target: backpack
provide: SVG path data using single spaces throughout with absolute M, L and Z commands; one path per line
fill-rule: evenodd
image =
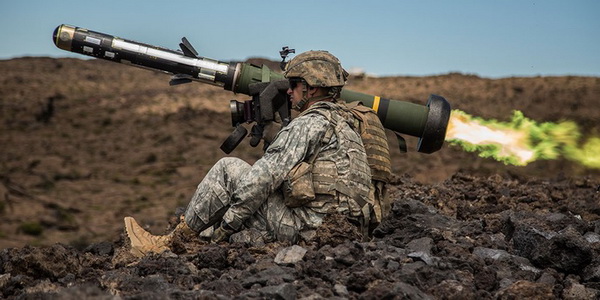
M 370 230 L 374 229 L 391 210 L 391 205 L 387 189 L 387 185 L 391 177 L 391 161 L 388 142 L 383 125 L 374 110 L 357 102 L 353 102 L 345 104 L 357 121 L 357 132 L 359 133 L 364 145 L 372 175 L 372 186 L 369 198 L 373 200 L 374 211 L 374 215 L 370 220 Z

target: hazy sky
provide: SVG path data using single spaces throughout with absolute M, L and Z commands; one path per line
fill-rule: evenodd
M 524 0 L 490 1 L 461 0 L 435 1 L 363 1 L 342 0 L 266 1 L 230 1 L 226 0 L 204 1 L 153 1 L 104 0 L 98 1 L 0 0 L 0 60 L 23 56 L 86 57 L 57 49 L 51 41 L 52 31 L 60 24 L 68 24 L 149 44 L 175 49 L 183 36 L 187 37 L 202 56 L 224 61 L 243 60 L 249 57 L 262 57 L 279 60 L 279 50 L 286 45 L 299 51 L 327 49 L 340 58 L 346 69 L 359 68 L 377 75 L 426 75 L 459 72 L 489 77 L 552 75 L 577 75 L 600 76 L 600 0 L 529 1 Z

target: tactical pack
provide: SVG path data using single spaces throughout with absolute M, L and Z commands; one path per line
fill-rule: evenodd
M 358 122 L 356 128 L 363 142 L 372 176 L 372 186 L 370 198 L 373 200 L 375 218 L 371 218 L 371 223 L 376 222 L 376 226 L 389 213 L 391 206 L 387 191 L 387 185 L 391 177 L 391 161 L 388 142 L 384 129 L 375 111 L 372 109 L 363 105 L 359 101 L 345 104 Z
M 369 214 L 364 216 L 371 230 L 381 222 L 384 217 L 388 214 L 391 208 L 390 202 L 387 191 L 387 185 L 391 177 L 391 162 L 388 143 L 385 131 L 375 111 L 357 102 L 346 104 L 342 103 L 338 106 L 323 105 L 330 109 L 333 107 L 342 110 L 341 114 L 359 136 L 364 146 L 371 175 L 371 184 L 367 198 L 374 208 L 370 213 L 366 203 L 358 197 L 355 197 L 363 212 Z M 314 194 L 326 193 L 323 184 L 320 180 L 307 179 L 306 169 L 311 169 L 309 173 L 318 172 L 330 173 L 325 169 L 317 165 L 316 170 L 312 170 L 314 157 L 308 163 L 304 162 L 303 172 L 296 171 L 292 172 L 288 175 L 289 183 L 296 182 L 306 182 L 296 187 L 303 187 L 298 191 L 302 193 L 310 192 L 309 198 L 314 198 Z M 334 124 L 338 122 L 332 115 L 320 109 L 313 109 L 310 113 L 319 113 L 327 118 Z M 299 199 L 293 200 L 302 203 L 307 202 L 306 195 Z M 307 188 L 306 180 L 312 181 L 314 185 L 314 193 L 313 187 Z M 290 184 L 288 187 L 290 194 L 292 189 Z M 316 176 L 320 178 L 324 176 L 320 175 Z M 303 177 L 305 180 L 298 180 Z M 289 207 L 291 203 L 287 203 Z

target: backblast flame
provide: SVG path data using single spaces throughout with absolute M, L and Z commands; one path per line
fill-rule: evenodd
M 527 118 L 519 111 L 514 111 L 510 122 L 500 122 L 492 119 L 486 120 L 472 116 L 459 110 L 453 110 L 450 118 L 445 140 L 452 144 L 461 146 L 464 150 L 472 152 L 477 151 L 481 157 L 491 157 L 508 164 L 522 166 L 539 159 L 556 159 L 562 156 L 575 161 L 589 168 L 600 168 L 600 138 L 594 137 L 590 138 L 586 144 L 579 148 L 578 141 L 581 135 L 576 124 L 569 121 L 565 121 L 557 123 L 547 122 L 539 124 Z

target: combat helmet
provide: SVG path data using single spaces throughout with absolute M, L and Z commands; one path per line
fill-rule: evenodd
M 320 50 L 318 51 L 308 51 L 295 56 L 287 65 L 284 74 L 285 78 L 302 78 L 309 85 L 313 87 L 343 87 L 348 77 L 348 72 L 342 68 L 340 61 L 333 55 L 326 51 Z

